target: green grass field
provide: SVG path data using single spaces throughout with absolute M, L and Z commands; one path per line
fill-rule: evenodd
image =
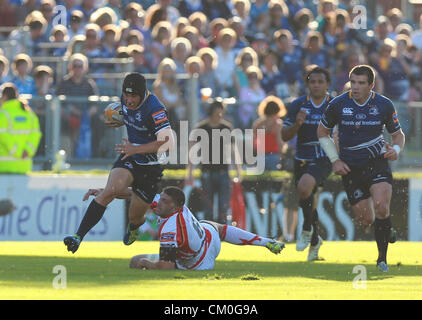
M 158 252 L 158 242 L 138 242 L 128 247 L 119 242 L 93 242 L 85 241 L 75 255 L 68 253 L 61 242 L 0 242 L 0 299 L 133 299 L 164 300 L 172 299 L 187 300 L 260 300 L 311 299 L 422 299 L 422 243 L 400 242 L 389 246 L 389 273 L 380 273 L 375 269 L 376 249 L 376 242 L 325 242 L 321 248 L 320 255 L 324 260 L 310 263 L 306 262 L 307 252 L 296 252 L 294 244 L 288 244 L 285 250 L 279 255 L 274 255 L 264 248 L 249 246 L 242 247 L 224 243 L 214 270 L 208 271 L 168 271 L 134 270 L 128 268 L 129 259 L 136 254 Z M 353 280 L 358 274 L 352 271 L 356 265 L 362 265 L 366 268 L 367 276 L 366 289 L 353 288 Z M 54 289 L 53 284 L 54 278 L 63 274 L 53 273 L 53 268 L 59 264 L 66 268 L 66 289 Z

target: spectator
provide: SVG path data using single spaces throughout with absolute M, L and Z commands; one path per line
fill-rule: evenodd
M 234 16 L 236 16 L 240 18 L 240 22 L 243 27 L 243 29 L 247 29 L 247 28 L 251 22 L 250 13 L 250 9 L 251 5 L 249 0 L 231 0 L 231 1 L 233 8 L 232 12 Z M 233 19 L 233 16 L 232 18 L 229 19 Z
M 256 23 L 259 16 L 260 16 L 267 13 L 269 9 L 268 8 L 268 0 L 256 0 L 251 2 L 250 17 L 252 22 Z
M 327 21 L 328 15 L 336 10 L 336 5 L 335 0 L 323 0 L 319 2 L 318 7 L 318 15 L 315 20 L 318 24 L 316 31 L 320 32 L 324 30 L 325 24 Z
M 154 27 L 152 31 L 152 35 L 153 41 L 151 47 L 151 57 L 150 64 L 152 71 L 156 71 L 159 64 L 163 59 L 169 55 L 169 48 L 171 36 L 172 28 L 170 22 L 166 21 L 161 21 Z
M 181 37 L 188 39 L 191 45 L 192 49 L 191 54 L 194 55 L 198 52 L 197 51 L 201 48 L 198 29 L 192 26 L 186 26 L 182 31 Z
M 263 35 L 263 40 L 266 41 L 271 38 L 272 35 L 270 25 L 271 27 L 271 20 L 270 16 L 268 12 L 265 13 L 261 14 L 256 18 L 256 19 L 254 23 L 248 27 L 247 31 L 245 32 L 247 37 L 253 40 L 256 39 L 257 34 Z
M 268 96 L 259 103 L 257 111 L 259 117 L 253 124 L 254 142 L 254 146 L 258 156 L 263 156 L 265 163 L 265 170 L 274 171 L 280 170 L 281 164 L 281 155 L 284 145 L 281 135 L 281 131 L 283 123 L 281 119 L 283 117 L 287 114 L 287 111 L 282 100 L 280 98 L 273 96 Z M 264 139 L 260 140 L 257 134 L 257 129 L 263 129 L 265 132 Z M 260 150 L 264 151 L 264 154 L 259 154 Z
M 285 0 L 287 6 L 289 11 L 290 16 L 293 17 L 301 10 L 304 8 L 305 8 L 305 3 L 302 1 L 304 0 Z
M 200 58 L 196 56 L 191 56 L 186 60 L 185 67 L 185 72 L 191 77 L 200 77 L 204 70 L 204 64 L 201 58 Z M 189 87 L 189 83 L 187 82 L 186 81 L 185 86 L 183 93 L 185 101 L 189 101 L 190 98 L 192 93 L 190 92 Z M 201 89 L 198 85 L 198 89 L 196 94 L 199 100 L 201 99 Z
M 94 13 L 97 8 L 96 5 L 97 0 L 82 0 L 80 6 L 77 7 L 78 11 L 79 10 L 83 13 L 84 19 L 83 17 L 85 23 L 88 23 L 90 19 L 91 14 Z
M 45 65 L 40 65 L 35 68 L 33 73 L 34 77 L 36 91 L 35 95 L 39 97 L 44 97 L 47 95 L 53 95 L 54 93 L 53 87 L 54 77 L 54 72 L 49 66 Z M 33 110 L 37 116 L 39 120 L 39 124 L 42 135 L 40 142 L 39 147 L 36 154 L 38 156 L 46 156 L 45 129 L 46 131 L 46 103 L 43 101 L 31 101 L 31 106 Z
M 179 17 L 174 28 L 175 30 L 175 37 L 181 37 L 181 36 L 183 29 L 189 26 L 190 26 L 190 22 L 189 22 L 188 18 L 184 17 Z
M 11 81 L 16 87 L 20 94 L 35 94 L 35 86 L 34 79 L 30 75 L 33 67 L 32 60 L 29 55 L 22 53 L 16 56 L 12 64 L 12 70 L 14 75 L 11 80 Z
M 289 88 L 290 95 L 293 97 L 298 96 L 299 92 L 299 88 L 304 86 L 302 80 L 302 73 L 303 67 L 302 63 L 303 55 L 302 49 L 294 42 L 292 35 L 290 31 L 286 29 L 279 29 L 274 34 L 274 38 L 276 45 L 276 49 L 279 54 L 280 58 L 279 65 L 279 69 L 281 73 L 286 75 Z
M 222 18 L 226 20 L 228 20 L 232 15 L 231 10 L 226 0 L 202 0 L 203 12 L 208 18 L 212 20 L 216 18 Z
M 327 69 L 330 67 L 329 62 L 329 58 L 328 54 L 323 45 L 323 37 L 319 32 L 315 31 L 309 32 L 306 40 L 304 52 L 303 57 L 303 64 L 304 66 L 312 64 L 315 64 L 323 68 Z
M 263 58 L 263 62 L 260 68 L 263 74 L 263 77 L 260 83 L 266 94 L 267 95 L 274 95 L 282 99 L 287 98 L 290 96 L 287 83 L 286 75 L 280 72 L 278 65 L 278 53 L 270 48 L 266 53 Z
M 117 25 L 119 21 L 117 16 L 113 9 L 112 9 L 108 7 L 103 7 L 96 10 L 91 14 L 89 22 L 92 23 L 96 24 L 100 27 L 101 31 L 103 27 L 109 24 Z
M 196 11 L 198 12 L 193 12 L 189 17 L 189 19 L 191 26 L 195 27 L 198 31 L 199 48 L 202 48 L 210 46 L 209 45 L 208 41 L 205 36 L 208 25 L 208 18 L 201 12 Z
M 230 208 L 231 181 L 229 172 L 231 159 L 238 159 L 237 156 L 240 155 L 234 140 L 229 140 L 221 138 L 217 141 L 219 149 L 219 156 L 214 154 L 215 150 L 214 143 L 210 143 L 206 144 L 206 140 L 210 141 L 213 132 L 225 130 L 233 131 L 233 125 L 229 122 L 223 119 L 226 107 L 222 99 L 215 99 L 210 102 L 207 107 L 207 118 L 197 124 L 193 132 L 197 130 L 204 130 L 210 139 L 204 139 L 200 138 L 200 141 L 191 142 L 189 147 L 192 148 L 194 143 L 198 143 L 202 144 L 201 149 L 205 151 L 200 156 L 201 181 L 203 193 L 202 194 L 204 213 L 204 219 L 209 220 L 215 220 L 221 223 L 225 224 L 227 220 L 227 215 Z M 190 157 L 187 169 L 188 174 L 185 183 L 189 185 L 193 185 L 193 165 Z M 217 219 L 213 219 L 214 213 L 214 195 L 218 196 Z M 236 162 L 236 177 L 240 182 L 241 176 L 241 164 Z M 198 139 L 198 134 L 195 138 Z
M 26 103 L 25 101 L 18 99 L 19 93 L 18 89 L 11 83 L 6 83 L 1 86 L 0 111 L 0 172 L 5 173 L 25 174 L 32 170 L 32 158 L 36 152 L 40 141 L 41 135 L 37 116 Z
M 260 84 L 260 80 L 262 79 L 262 74 L 261 70 L 257 67 L 252 65 L 246 70 L 246 74 L 248 79 L 248 86 L 241 89 L 239 96 L 240 104 L 238 109 L 238 113 L 239 127 L 243 129 L 251 128 L 253 120 L 256 118 L 256 107 L 266 96 L 265 92 L 262 88 Z
M 103 27 L 103 35 L 104 35 L 101 43 L 101 47 L 102 57 L 106 58 L 110 58 L 115 57 L 117 48 L 120 40 L 120 30 L 118 26 L 111 24 L 109 24 Z
M 56 1 L 54 0 L 42 0 L 40 4 L 40 11 L 45 19 L 47 23 L 45 30 L 45 36 L 43 40 L 46 41 L 48 37 L 51 33 L 52 28 L 53 30 L 53 19 L 54 13 L 53 11 L 56 5 Z
M 111 8 L 113 10 L 115 14 L 117 19 L 116 24 L 118 24 L 121 19 L 121 11 L 120 13 L 121 7 L 121 1 L 119 0 L 107 0 L 107 4 L 106 6 L 107 8 Z
M 161 8 L 165 10 L 168 18 L 168 21 L 174 26 L 177 20 L 180 16 L 180 14 L 178 10 L 174 5 L 173 7 L 173 0 L 157 0 L 157 4 L 155 4 L 161 7 Z
M 229 96 L 235 96 L 235 85 L 234 81 L 235 71 L 235 55 L 236 57 L 235 51 L 233 48 L 235 44 L 236 35 L 232 28 L 223 28 L 219 33 L 217 39 L 217 46 L 215 47 L 215 51 L 218 57 L 218 64 L 216 72 L 219 75 L 217 79 L 219 87 L 221 91 L 215 95 L 225 98 Z
M 386 14 L 386 15 L 390 22 L 392 29 L 388 37 L 394 40 L 396 39 L 397 33 L 395 32 L 396 28 L 399 24 L 401 24 L 403 18 L 403 14 L 401 10 L 397 8 L 391 8 Z
M 151 71 L 149 67 L 145 58 L 145 53 L 144 49 L 145 48 L 140 45 L 134 44 L 128 46 L 128 51 L 130 55 L 133 59 L 133 72 L 138 72 L 142 74 L 146 74 L 151 73 Z
M 349 74 L 351 69 L 356 66 L 364 64 L 365 60 L 363 54 L 358 50 L 353 50 L 348 52 L 344 58 L 340 59 L 337 66 L 336 83 L 334 87 L 334 91 L 338 94 L 343 91 L 344 86 L 349 80 Z
M 192 51 L 192 47 L 190 42 L 188 39 L 181 37 L 177 37 L 179 38 L 176 38 L 171 41 L 170 48 L 171 56 L 176 65 L 176 74 L 181 74 L 185 73 L 185 63 L 187 58 L 191 55 Z
M 258 56 L 258 61 L 262 61 L 264 56 L 270 47 L 270 45 L 268 39 L 265 34 L 261 33 L 256 33 L 251 41 L 251 45 L 250 46 L 254 49 Z
M 40 42 L 49 41 L 45 39 L 45 34 L 47 26 L 47 22 L 43 16 L 40 11 L 34 11 L 29 14 L 25 20 L 25 24 L 29 29 L 29 39 L 25 39 L 25 33 L 17 29 L 10 33 L 9 40 L 17 40 L 17 48 L 18 52 L 24 52 L 25 47 L 29 50 L 28 53 L 32 55 L 38 55 L 42 52 L 38 45 Z M 26 44 L 24 48 L 23 44 Z
M 70 25 L 68 29 L 69 40 L 70 39 L 71 39 L 76 35 L 80 35 L 84 34 L 84 30 L 83 15 L 82 11 L 79 10 L 75 10 L 71 12 L 70 17 Z
M 210 36 L 208 40 L 210 47 L 215 49 L 217 42 L 218 35 L 221 30 L 228 27 L 228 22 L 226 19 L 220 18 L 214 18 L 210 23 Z
M 33 11 L 39 10 L 39 0 L 24 0 L 22 4 L 20 6 L 16 11 L 16 26 L 20 26 L 24 25 L 26 17 Z
M 1 85 L 6 82 L 10 82 L 10 78 L 8 74 L 9 72 L 9 61 L 4 55 L 0 55 L 0 85 Z
M 68 45 L 65 55 L 66 57 L 70 57 L 72 54 L 77 53 L 82 53 L 84 46 L 86 42 L 86 38 L 85 35 L 81 34 L 83 35 L 75 35 L 72 39 Z
M 202 74 L 200 74 L 199 80 L 199 84 L 200 88 L 211 88 L 212 97 L 215 93 L 219 91 L 218 88 L 218 84 L 216 71 L 215 71 L 218 65 L 218 56 L 212 48 L 203 48 L 198 51 L 197 56 L 202 59 L 204 66 L 204 70 Z
M 51 35 L 49 40 L 57 46 L 50 49 L 49 51 L 49 55 L 52 56 L 62 56 L 66 53 L 67 45 L 69 38 L 67 32 L 67 28 L 63 25 L 59 24 L 55 26 L 54 26 L 52 30 L 51 31 Z
M 242 21 L 238 16 L 234 16 L 228 20 L 229 28 L 233 29 L 234 30 L 236 34 L 236 38 L 234 48 L 237 52 L 242 49 L 248 46 L 249 46 L 249 41 L 246 39 L 245 34 L 245 27 L 242 22 Z
M 16 11 L 12 4 L 9 1 L 5 0 L 1 0 L 0 3 L 0 27 L 12 27 L 17 25 L 17 22 L 15 18 L 15 11 Z M 6 33 L 0 33 L 0 40 L 4 39 L 8 37 L 9 37 L 9 33 L 5 32 Z
M 411 40 L 414 45 L 421 51 L 422 51 L 422 13 L 419 18 L 419 29 L 416 30 L 412 32 L 411 36 Z
M 396 108 L 397 113 L 401 120 L 401 126 L 405 134 L 410 134 L 410 126 L 411 120 L 406 106 L 404 102 L 408 101 L 408 97 L 410 88 L 410 83 L 409 79 L 412 73 L 411 69 L 404 58 L 403 53 L 397 51 L 397 45 L 395 41 L 391 39 L 385 39 L 383 45 L 380 50 L 379 57 L 379 62 L 375 66 L 376 69 L 383 81 L 385 87 L 384 92 L 385 95 L 392 100 Z
M 250 47 L 246 47 L 239 51 L 236 57 L 235 64 L 236 62 L 235 78 L 234 82 L 237 94 L 239 96 L 241 89 L 248 86 L 248 80 L 246 72 L 248 68 L 253 65 L 257 67 L 259 66 L 258 56 L 254 50 Z
M 395 29 L 396 36 L 402 34 L 407 35 L 405 36 L 411 37 L 413 30 L 412 26 L 406 23 L 400 23 Z
M 370 65 L 374 65 L 378 62 L 379 56 L 378 58 L 378 53 L 380 49 L 383 44 L 385 39 L 387 39 L 392 30 L 391 24 L 387 17 L 383 16 L 379 16 L 376 21 L 375 28 L 375 34 L 373 38 L 369 43 L 367 47 L 368 55 L 368 62 Z
M 162 21 L 167 21 L 171 23 L 169 19 L 168 18 L 167 11 L 163 8 L 162 8 L 158 5 L 152 5 L 145 14 L 145 27 L 150 30 L 154 29 L 155 25 Z M 139 11 L 135 11 L 132 9 L 130 13 L 130 17 L 133 17 L 137 18 L 138 14 Z M 129 21 L 131 22 L 135 19 L 130 18 Z
M 101 48 L 100 29 L 99 25 L 92 23 L 90 23 L 85 26 L 85 33 L 86 41 L 84 46 L 82 52 L 89 60 L 95 58 L 101 58 L 102 54 Z M 90 72 L 94 73 L 101 72 L 103 68 L 100 64 L 96 63 L 90 63 Z
M 170 58 L 164 58 L 158 66 L 158 76 L 153 85 L 153 92 L 166 107 L 169 114 L 169 119 L 172 128 L 178 133 L 179 131 L 179 121 L 185 119 L 186 116 L 185 101 L 183 101 L 182 90 L 176 78 L 176 63 Z
M 291 28 L 288 21 L 289 13 L 288 8 L 284 1 L 282 0 L 270 0 L 268 6 L 269 6 L 270 26 L 270 34 L 273 34 L 276 30 L 283 29 L 287 29 L 290 31 Z
M 143 35 L 139 30 L 135 29 L 131 30 L 130 30 L 126 38 L 126 45 L 128 46 L 134 44 L 144 46 L 144 39 Z
M 199 12 L 203 11 L 203 8 L 202 1 L 198 0 L 179 0 L 178 3 L 178 9 L 181 16 L 188 17 L 195 12 Z
M 306 37 L 309 31 L 310 31 L 309 24 L 310 22 L 314 20 L 314 17 L 312 11 L 307 8 L 304 8 L 300 10 L 295 14 L 292 28 L 293 30 L 294 38 L 298 40 L 301 47 L 305 46 Z
M 61 148 L 65 150 L 69 157 L 90 157 L 93 153 L 92 146 L 96 147 L 101 139 L 100 134 L 97 130 L 102 128 L 102 123 L 99 123 L 98 111 L 96 106 L 90 105 L 88 108 L 86 103 L 73 103 L 69 102 L 62 109 L 61 136 L 60 138 Z M 56 94 L 69 96 L 84 97 L 92 96 L 98 94 L 97 86 L 93 80 L 86 77 L 89 67 L 87 57 L 79 53 L 70 55 L 68 66 L 68 73 L 59 83 L 56 90 Z M 91 141 L 83 140 L 78 144 L 80 136 L 81 126 L 81 122 L 87 118 L 93 120 L 89 129 L 91 129 L 91 135 L 94 145 Z M 82 139 L 89 135 L 84 132 Z M 76 150 L 78 146 L 81 150 Z

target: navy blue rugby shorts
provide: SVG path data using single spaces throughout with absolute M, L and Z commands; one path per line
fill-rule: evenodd
M 320 158 L 322 159 L 317 159 L 310 161 L 299 160 L 295 159 L 294 167 L 294 171 L 295 183 L 297 185 L 301 177 L 306 173 L 311 175 L 315 179 L 316 183 L 316 188 L 322 185 L 327 178 L 328 178 L 332 171 L 332 165 L 328 158 Z
M 388 159 L 382 158 L 376 158 L 369 161 L 363 166 L 358 167 L 349 165 L 351 172 L 344 176 L 342 176 L 343 185 L 349 201 L 352 206 L 362 200 L 367 199 L 371 196 L 370 191 L 371 186 L 377 183 L 386 182 L 392 185 L 393 179 L 391 169 L 388 162 Z
M 122 168 L 126 169 L 130 171 L 134 179 L 132 186 L 132 191 L 145 202 L 151 204 L 159 188 L 159 183 L 161 182 L 163 169 L 161 165 L 140 165 L 135 162 L 130 156 L 124 160 L 120 160 L 124 156 L 123 154 L 118 157 L 112 168 Z

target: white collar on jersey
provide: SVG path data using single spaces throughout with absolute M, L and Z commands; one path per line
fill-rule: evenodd
M 375 93 L 371 90 L 370 94 L 367 100 L 362 104 L 359 104 L 353 97 L 352 99 L 355 104 L 361 107 L 365 106 L 369 101 L 370 100 L 373 98 L 374 94 Z
M 323 101 L 322 100 L 321 104 L 317 105 L 315 105 L 313 101 L 311 96 L 309 96 L 309 99 L 314 108 L 318 108 L 317 109 L 321 107 L 327 100 L 328 96 L 328 94 L 326 94 Z

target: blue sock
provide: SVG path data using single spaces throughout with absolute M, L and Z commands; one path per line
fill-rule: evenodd
M 304 221 L 303 222 L 303 230 L 308 231 L 312 230 L 311 229 L 312 222 L 313 208 L 313 204 L 314 196 L 312 193 L 308 198 L 304 200 L 300 200 L 299 203 L 300 207 L 302 208 Z

